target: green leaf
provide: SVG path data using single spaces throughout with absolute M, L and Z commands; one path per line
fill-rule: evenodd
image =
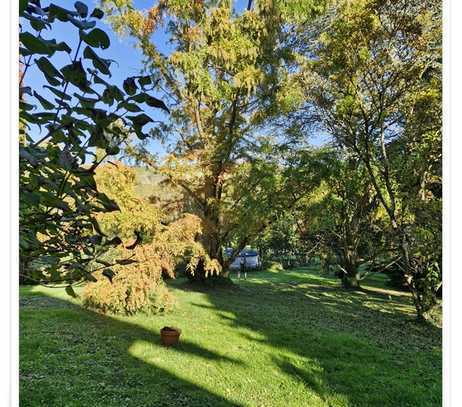
M 146 98 L 145 103 L 150 106 L 153 107 L 159 108 L 166 111 L 168 113 L 170 113 L 169 109 L 167 107 L 163 101 L 154 97 L 150 96 L 151 95 L 146 95 Z
M 96 74 L 99 72 L 95 69 L 87 69 L 88 72 L 92 75 L 93 79 L 93 83 L 97 84 L 101 84 L 107 86 L 107 87 L 110 86 L 108 82 L 107 82 Z
M 87 107 L 76 107 L 74 110 L 76 113 L 88 116 L 89 117 L 95 121 L 95 123 L 103 121 L 106 121 L 108 117 L 107 112 L 106 110 L 97 108 Z M 102 126 L 103 123 L 98 123 Z
M 166 111 L 167 113 L 171 113 L 170 112 L 168 108 L 163 101 L 147 94 L 143 92 L 133 96 L 129 99 L 140 103 L 145 103 L 150 106 L 153 107 L 159 108 Z
M 105 246 L 118 246 L 122 244 L 123 243 L 119 236 L 117 236 L 113 238 L 109 240 L 108 239 L 105 243 Z
M 88 33 L 81 32 L 80 34 L 82 39 L 89 45 L 93 47 L 98 47 L 103 49 L 107 49 L 108 48 L 110 44 L 110 40 L 107 34 L 102 30 L 98 28 L 94 29 Z
M 127 102 L 123 102 L 118 105 L 119 110 L 121 108 L 123 108 L 130 112 L 140 112 L 141 110 L 141 108 L 136 104 Z
M 85 4 L 79 1 L 78 1 L 74 3 L 74 7 L 77 11 L 80 16 L 80 17 L 85 18 L 88 14 L 88 6 Z
M 135 260 L 130 258 L 128 259 L 124 259 L 116 260 L 116 263 L 120 265 L 127 265 L 137 263 L 137 260 Z
M 59 198 L 54 195 L 56 194 L 52 193 L 43 191 L 41 195 L 41 200 L 43 205 L 54 208 L 56 208 L 60 209 L 64 211 L 71 211 L 71 209 L 68 204 Z
M 91 14 L 90 16 L 98 19 L 102 19 L 104 15 L 104 13 L 101 9 L 97 8 L 95 8 Z
M 120 147 L 116 146 L 108 146 L 105 150 L 107 154 L 112 156 L 116 155 L 120 153 Z
M 117 86 L 113 85 L 112 85 L 105 89 L 107 90 L 104 91 L 108 91 L 113 98 L 118 101 L 119 101 L 123 100 L 124 96 L 122 92 Z M 103 93 L 104 95 L 104 92 Z
M 53 54 L 56 51 L 63 51 L 69 54 L 72 52 L 71 48 L 64 42 L 57 43 L 55 39 L 51 40 L 43 40 L 43 42 L 47 44 L 53 50 Z
M 43 30 L 46 27 L 50 28 L 51 26 L 51 25 L 46 23 L 38 18 L 29 18 L 31 26 L 34 30 L 39 31 Z
M 138 83 L 139 81 L 140 86 L 144 87 L 145 86 L 152 83 L 152 79 L 150 75 L 149 75 L 147 76 L 146 76 L 139 78 Z
M 61 73 L 50 63 L 49 59 L 48 59 L 44 57 L 41 57 L 35 61 L 38 67 L 42 72 L 47 80 L 51 85 L 58 86 L 62 82 L 59 80 L 55 78 L 63 79 L 63 77 Z
M 54 4 L 50 4 L 49 9 L 48 7 L 49 18 L 53 19 L 56 18 L 61 21 L 63 22 L 67 22 L 71 16 L 75 17 L 79 15 L 78 13 L 61 7 Z
M 95 27 L 96 23 L 95 21 L 83 21 L 73 17 L 70 17 L 69 20 L 73 25 L 82 30 L 87 30 Z
M 79 181 L 75 186 L 75 188 L 81 188 L 91 190 L 97 190 L 96 182 L 93 175 L 90 173 L 84 173 L 79 175 Z M 84 155 L 83 159 L 86 156 Z
M 49 44 L 39 37 L 35 36 L 28 32 L 24 32 L 19 35 L 20 43 L 26 47 L 31 53 L 36 54 L 45 54 L 50 56 L 54 53 L 53 49 Z
M 133 122 L 136 126 L 142 127 L 148 123 L 153 121 L 151 118 L 144 113 L 141 114 L 136 116 L 127 116 L 127 118 Z
M 92 60 L 93 66 L 97 69 L 102 73 L 110 76 L 110 72 L 109 68 L 110 64 L 110 61 L 105 59 L 100 58 L 93 50 L 91 47 L 87 46 L 84 50 L 83 55 L 84 57 L 89 59 Z
M 65 291 L 68 295 L 74 298 L 78 298 L 78 296 L 75 292 L 72 286 L 70 285 L 68 286 L 66 286 Z
M 20 87 L 20 94 L 27 94 L 31 96 L 33 96 L 32 89 L 30 86 L 25 86 L 27 87 Z
M 82 96 L 76 93 L 74 93 L 74 95 L 80 102 L 83 107 L 88 108 L 94 108 L 94 105 L 101 100 L 98 99 L 90 98 Z
M 33 110 L 37 107 L 33 105 L 22 101 L 20 101 L 19 105 L 21 109 L 26 111 Z
M 34 96 L 37 98 L 44 109 L 49 110 L 54 109 L 55 107 L 53 104 L 40 95 L 35 91 L 34 92 Z
M 26 203 L 32 206 L 38 206 L 40 203 L 40 195 L 37 191 L 31 192 L 25 191 L 21 191 L 20 194 L 20 199 L 21 203 Z
M 21 57 L 22 56 L 28 56 L 32 54 L 34 54 L 25 48 L 20 46 L 19 49 Z
M 99 193 L 98 196 L 99 203 L 103 205 L 105 211 L 109 212 L 116 211 L 120 211 L 120 208 L 116 202 L 109 198 L 106 194 L 102 193 Z
M 82 270 L 85 277 L 87 281 L 93 282 L 97 282 L 98 280 L 90 273 L 83 270 Z
M 105 269 L 102 273 L 102 275 L 106 277 L 112 284 L 113 278 L 114 276 L 115 278 L 115 273 L 110 269 Z
M 72 51 L 71 48 L 65 42 L 61 42 L 57 44 L 56 50 L 59 51 L 63 51 L 68 53 L 69 55 Z
M 28 4 L 28 0 L 19 0 L 19 15 L 22 16 L 23 16 L 25 10 Z
M 25 148 L 24 147 L 20 147 L 19 152 L 19 157 L 26 160 L 33 166 L 39 165 L 38 164 L 38 159 L 30 152 Z
M 130 98 L 130 100 L 133 100 L 139 103 L 144 103 L 146 100 L 147 93 L 141 93 L 136 95 L 135 95 Z
M 123 87 L 126 93 L 130 95 L 134 95 L 136 93 L 137 87 L 137 86 L 135 82 L 135 79 L 132 77 L 125 79 L 123 83 Z
M 59 86 L 63 83 L 61 81 L 55 78 L 51 77 L 48 75 L 44 74 L 45 77 L 48 83 L 53 86 Z
M 83 91 L 87 91 L 88 83 L 85 71 L 81 62 L 82 61 L 77 61 L 68 65 L 67 65 L 60 70 L 63 75 L 65 80 L 73 84 Z
M 103 233 L 99 225 L 98 221 L 94 218 L 90 218 L 90 221 L 94 228 L 95 232 L 102 236 L 106 237 L 106 234 Z
M 44 88 L 46 88 L 50 90 L 52 92 L 59 98 L 64 100 L 71 101 L 72 97 L 59 90 L 50 86 L 46 85 L 44 85 Z

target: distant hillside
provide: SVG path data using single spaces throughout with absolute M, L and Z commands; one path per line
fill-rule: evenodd
M 162 183 L 166 178 L 150 169 L 139 167 L 135 168 L 136 174 L 136 180 L 137 184 L 135 188 L 137 195 L 141 198 L 146 198 L 151 196 L 155 196 L 162 201 L 170 200 L 180 196 L 180 191 L 165 183 Z

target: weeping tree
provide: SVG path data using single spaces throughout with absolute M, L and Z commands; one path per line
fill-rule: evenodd
M 87 284 L 83 293 L 83 304 L 88 307 L 106 313 L 118 313 L 133 314 L 137 312 L 153 313 L 172 309 L 173 298 L 163 281 L 166 278 L 173 278 L 175 274 L 175 266 L 187 256 L 190 268 L 194 268 L 196 259 L 203 256 L 203 248 L 196 238 L 201 232 L 199 219 L 193 215 L 186 214 L 171 222 L 167 213 L 148 197 L 140 197 L 136 190 L 136 169 L 116 161 L 101 165 L 96 172 L 96 180 L 99 190 L 107 194 L 109 198 L 115 201 L 121 210 L 97 215 L 98 223 L 103 233 L 109 236 L 118 236 L 125 240 L 129 240 L 135 235 L 139 234 L 139 243 L 134 247 L 120 247 L 106 253 L 105 258 L 98 258 L 97 270 L 94 274 L 98 281 Z M 111 269 L 114 273 L 110 276 L 107 269 L 101 269 L 100 265 L 111 264 L 114 258 L 119 259 Z M 111 279 L 99 278 L 103 273 Z
M 68 292 L 73 295 L 72 283 L 96 280 L 89 267 L 110 248 L 124 246 L 120 236 L 108 236 L 101 229 L 96 218 L 96 214 L 119 211 L 118 205 L 96 186 L 95 171 L 104 159 L 119 152 L 119 146 L 125 136 L 124 127 L 141 139 L 147 137 L 145 126 L 153 120 L 140 109 L 143 102 L 165 109 L 163 102 L 148 94 L 143 88 L 152 80 L 148 77 L 131 78 L 131 89 L 122 89 L 110 82 L 112 61 L 103 57 L 103 53 L 110 45 L 109 37 L 98 25 L 104 14 L 98 7 L 91 11 L 81 2 L 76 2 L 71 10 L 52 3 L 42 7 L 40 1 L 20 1 L 20 58 L 23 69 L 20 73 L 20 117 L 19 176 L 20 198 L 19 207 L 20 275 L 23 280 L 46 284 L 65 284 Z M 60 31 L 54 29 L 57 22 L 64 23 L 75 30 L 78 45 L 74 51 L 58 37 Z M 40 88 L 28 82 L 28 75 L 33 69 L 44 78 L 45 85 Z M 102 267 L 110 277 L 110 263 Z M 102 158 L 95 155 L 95 147 L 103 152 Z
M 196 274 L 202 276 L 219 273 L 233 258 L 223 258 L 223 246 L 233 242 L 236 248 L 235 255 L 271 221 L 271 213 L 267 209 L 272 201 L 285 202 L 279 168 L 279 158 L 274 152 L 276 140 L 268 136 L 262 128 L 267 118 L 276 113 L 285 84 L 285 61 L 293 57 L 287 48 L 282 46 L 285 24 L 298 18 L 309 18 L 321 8 L 309 2 L 249 1 L 246 10 L 240 13 L 233 10 L 233 1 L 176 1 L 162 0 L 150 9 L 143 11 L 135 9 L 130 1 L 102 1 L 115 31 L 133 37 L 144 56 L 146 69 L 154 78 L 158 91 L 163 92 L 171 107 L 171 118 L 156 134 L 170 143 L 169 155 L 160 166 L 149 162 L 173 184 L 180 187 L 194 204 L 196 213 L 201 219 L 204 233 L 201 240 L 208 254 L 199 265 Z M 151 36 L 157 30 L 164 30 L 169 40 L 170 54 L 165 56 Z
M 427 319 L 437 302 L 436 294 L 441 285 L 441 7 L 440 1 L 402 1 L 373 0 L 340 2 L 320 24 L 324 31 L 307 30 L 300 35 L 305 38 L 301 51 L 306 57 L 298 74 L 306 92 L 306 103 L 300 114 L 319 120 L 324 130 L 332 135 L 337 144 L 345 148 L 363 164 L 378 200 L 385 212 L 394 237 L 393 243 L 397 253 L 397 261 L 413 297 L 419 319 Z

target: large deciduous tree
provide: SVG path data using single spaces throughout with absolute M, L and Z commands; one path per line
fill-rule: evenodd
M 127 33 L 137 40 L 137 44 L 145 56 L 146 68 L 155 78 L 159 91 L 164 92 L 170 102 L 171 119 L 159 134 L 170 141 L 170 153 L 159 169 L 173 184 L 180 186 L 195 204 L 196 211 L 203 223 L 203 243 L 210 259 L 216 259 L 224 268 L 231 259 L 223 259 L 222 246 L 234 242 L 238 253 L 270 220 L 272 213 L 267 207 L 270 201 L 282 204 L 286 198 L 276 198 L 283 193 L 278 176 L 278 160 L 273 153 L 274 141 L 264 135 L 262 127 L 268 117 L 276 113 L 278 108 L 277 97 L 284 85 L 284 61 L 292 57 L 286 48 L 281 46 L 284 25 L 289 21 L 310 17 L 320 8 L 311 2 L 249 1 L 246 10 L 239 14 L 233 11 L 233 1 L 217 1 L 161 0 L 157 5 L 146 11 L 135 10 L 130 0 L 118 1 L 103 1 L 113 26 L 119 33 Z M 164 55 L 159 44 L 152 40 L 153 31 L 164 29 L 168 39 L 169 55 Z M 197 274 L 209 273 L 205 264 L 199 264 Z
M 305 57 L 303 78 L 307 99 L 305 114 L 318 119 L 339 145 L 348 149 L 365 167 L 378 199 L 385 211 L 394 234 L 394 243 L 400 257 L 399 264 L 411 291 L 419 318 L 426 319 L 437 302 L 436 293 L 441 283 L 441 3 L 433 0 L 418 1 L 359 0 L 341 2 L 336 5 L 333 13 L 322 21 L 323 32 L 317 38 L 307 31 L 302 34 L 311 40 L 303 43 L 309 47 L 301 47 Z
M 377 197 L 362 163 L 350 155 L 329 148 L 330 159 L 327 163 L 328 167 L 326 174 L 319 188 L 308 195 L 299 206 L 300 213 L 306 220 L 307 232 L 318 245 L 321 259 L 326 256 L 336 259 L 335 263 L 339 270 L 338 274 L 345 288 L 359 288 L 364 275 L 360 273 L 359 266 L 373 262 L 380 248 L 378 233 L 378 221 L 379 215 L 377 209 L 378 202 Z

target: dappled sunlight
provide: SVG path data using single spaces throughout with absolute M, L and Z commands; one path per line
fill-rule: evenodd
M 209 292 L 208 297 L 216 309 L 218 315 L 225 315 L 224 322 L 238 330 L 243 339 L 260 342 L 261 353 L 267 354 L 283 373 L 291 375 L 293 379 L 303 384 L 307 390 L 315 392 L 328 405 L 351 405 L 346 394 L 366 392 L 364 378 L 370 376 L 368 387 L 383 386 L 391 377 L 378 379 L 378 372 L 388 369 L 392 371 L 398 368 L 397 362 L 382 353 L 382 347 L 393 347 L 398 355 L 411 348 L 417 351 L 422 349 L 441 350 L 441 333 L 439 329 L 414 323 L 415 312 L 408 296 L 394 290 L 377 289 L 358 291 L 346 291 L 339 287 L 338 281 L 322 277 L 316 282 L 312 275 L 303 278 L 297 273 L 304 283 L 296 284 L 286 283 L 293 280 L 293 271 L 279 273 L 280 281 L 274 278 L 274 272 L 269 283 L 263 284 L 264 272 L 260 272 L 258 280 L 249 279 L 245 286 L 250 292 L 242 292 L 232 305 L 216 292 Z M 369 395 L 371 406 L 379 402 L 380 396 Z M 417 377 L 410 377 L 413 382 L 417 385 Z M 409 393 L 404 385 L 400 392 Z M 295 364 L 287 361 L 301 360 Z M 233 317 L 228 317 L 231 310 Z M 278 356 L 284 354 L 285 359 Z
M 161 400 L 165 397 L 173 399 L 169 405 L 202 406 L 205 399 L 212 406 L 268 405 L 281 406 L 345 407 L 355 405 L 381 405 L 395 407 L 401 400 L 419 398 L 425 391 L 421 384 L 421 374 L 429 369 L 441 369 L 440 332 L 413 322 L 412 308 L 407 297 L 394 296 L 392 301 L 380 293 L 344 291 L 333 278 L 326 284 L 324 277 L 316 283 L 312 275 L 303 276 L 304 272 L 298 272 L 302 284 L 293 285 L 292 271 L 278 274 L 279 278 L 266 283 L 248 279 L 242 286 L 229 289 L 199 289 L 181 281 L 174 281 L 169 288 L 177 299 L 177 307 L 172 314 L 124 316 L 106 316 L 83 309 L 62 291 L 38 288 L 22 290 L 22 323 L 34 335 L 23 338 L 23 359 L 30 361 L 22 364 L 22 386 L 33 391 L 39 382 L 54 395 L 52 378 L 61 371 L 60 361 L 77 352 L 77 361 L 65 360 L 88 387 L 89 373 L 110 388 L 105 405 L 128 405 L 115 399 L 119 386 L 131 385 L 124 391 L 134 405 L 143 405 L 140 400 Z M 160 345 L 159 329 L 167 324 L 182 328 L 180 342 L 176 347 L 166 348 Z M 423 349 L 429 352 L 430 360 L 422 359 L 416 364 L 409 361 Z M 398 368 L 403 372 L 403 384 L 396 385 L 393 374 Z M 99 388 L 90 386 L 89 396 L 96 397 Z M 385 403 L 380 404 L 384 393 L 392 391 Z M 79 385 L 68 383 L 70 391 Z M 365 400 L 357 399 L 361 393 Z M 44 378 L 34 379 L 34 374 Z
M 362 288 L 363 292 L 370 294 L 380 294 L 384 296 L 390 297 L 394 296 L 401 297 L 406 297 L 410 299 L 411 299 L 411 295 L 409 292 L 403 291 L 399 291 L 392 289 L 384 289 L 382 288 L 365 285 L 363 285 Z
M 52 321 L 57 324 L 55 330 L 42 331 L 35 341 L 43 342 L 48 335 L 48 340 L 54 343 L 57 349 L 50 348 L 47 354 L 37 353 L 38 349 L 27 346 L 27 336 L 22 341 L 22 352 L 27 351 L 28 359 L 34 364 L 45 358 L 37 368 L 50 368 L 55 363 L 60 363 L 51 371 L 60 372 L 63 359 L 78 352 L 74 375 L 86 380 L 85 394 L 93 400 L 100 400 L 99 387 L 92 388 L 91 381 L 97 377 L 96 385 L 105 385 L 105 397 L 107 401 L 102 404 L 88 402 L 83 405 L 134 405 L 147 406 L 147 396 L 151 405 L 161 405 L 161 399 L 168 400 L 168 405 L 181 405 L 202 406 L 204 402 L 214 406 L 235 407 L 243 405 L 218 393 L 209 380 L 208 369 L 212 368 L 214 376 L 222 374 L 224 381 L 227 367 L 244 368 L 245 363 L 230 356 L 222 355 L 186 339 L 181 341 L 180 345 L 174 348 L 166 348 L 160 345 L 159 333 L 129 322 L 135 318 L 121 317 L 109 317 L 86 310 L 62 298 L 62 293 L 57 290 L 54 297 L 46 297 L 48 290 L 36 290 L 36 298 L 42 301 L 47 300 L 57 309 L 69 304 L 68 314 L 55 314 Z M 44 380 L 48 380 L 50 372 L 46 375 L 21 374 L 22 390 L 27 382 L 35 388 L 30 378 L 41 378 L 43 388 Z M 60 376 L 61 386 L 65 385 L 69 391 L 78 391 L 78 382 L 72 382 L 72 376 Z M 118 386 L 131 383 L 125 398 L 118 399 Z M 60 394 L 54 392 L 52 383 L 47 397 L 53 397 L 56 401 L 54 405 L 60 405 Z M 84 323 L 92 334 L 86 338 L 82 330 Z M 37 314 L 38 329 L 45 325 L 41 322 L 42 314 Z M 32 308 L 26 307 L 23 312 L 32 313 Z M 28 369 L 24 362 L 21 369 Z M 189 363 L 183 363 L 186 356 Z M 135 401 L 140 397 L 145 401 Z
M 20 407 L 433 407 L 442 403 L 442 201 L 442 6 L 437 1 L 317 0 L 155 0 L 54 1 L 19 0 L 17 33 L 19 74 L 13 85 L 18 88 L 18 257 L 20 328 Z

